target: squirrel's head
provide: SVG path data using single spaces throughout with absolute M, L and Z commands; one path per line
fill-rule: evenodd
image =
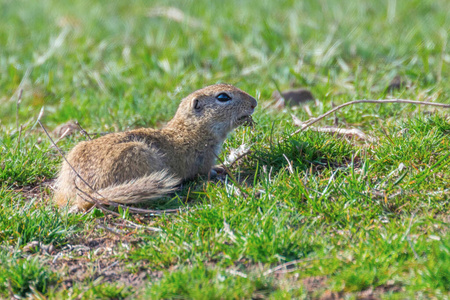
M 225 84 L 216 84 L 201 89 L 194 92 L 183 99 L 174 118 L 171 122 L 180 121 L 186 126 L 193 126 L 197 128 L 200 126 L 207 129 L 219 139 L 223 139 L 233 129 L 241 125 L 252 122 L 251 116 L 254 110 L 257 105 L 257 101 L 251 96 L 245 92 L 231 85 Z

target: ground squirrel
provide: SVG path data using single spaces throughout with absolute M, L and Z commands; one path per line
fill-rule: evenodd
M 125 132 L 109 134 L 93 140 L 80 142 L 67 154 L 67 160 L 77 172 L 96 192 L 89 188 L 75 173 L 66 161 L 63 162 L 56 184 L 54 199 L 59 206 L 70 205 L 71 211 L 86 210 L 93 205 L 86 194 L 99 200 L 105 199 L 118 203 L 140 203 L 160 197 L 174 190 L 178 184 L 199 174 L 208 174 L 215 163 L 216 158 L 227 135 L 231 130 L 252 120 L 251 116 L 258 102 L 245 92 L 231 85 L 217 84 L 195 91 L 182 100 L 174 117 L 165 127 L 159 130 L 148 128 L 138 129 Z

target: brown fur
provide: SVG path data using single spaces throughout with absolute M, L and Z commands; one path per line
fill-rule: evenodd
M 85 200 L 87 196 L 77 191 L 77 187 L 92 197 L 102 200 L 99 194 L 109 201 L 120 203 L 139 203 L 160 197 L 172 191 L 183 180 L 191 179 L 198 174 L 208 174 L 214 164 L 223 142 L 230 131 L 246 122 L 258 104 L 253 97 L 231 85 L 219 84 L 203 88 L 191 94 L 182 100 L 174 117 L 165 127 L 159 130 L 146 128 L 111 134 L 89 141 L 81 142 L 72 149 L 66 158 L 83 179 L 97 191 L 92 191 L 75 173 L 66 162 L 63 162 L 57 181 L 54 199 L 59 206 L 71 205 L 71 211 L 84 210 L 91 207 L 92 203 Z M 215 98 L 221 93 L 227 93 L 232 99 L 226 102 L 221 102 Z

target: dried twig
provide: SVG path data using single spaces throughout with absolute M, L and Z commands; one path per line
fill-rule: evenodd
M 91 136 L 90 136 L 86 130 L 84 130 L 84 129 L 77 120 L 75 120 L 75 124 L 79 127 L 81 133 L 85 135 L 90 139 L 88 140 L 92 140 Z
M 105 197 L 104 197 L 97 192 L 91 185 L 84 180 L 75 169 L 69 162 L 65 156 L 62 151 L 55 143 L 44 126 L 43 125 L 39 119 L 38 121 L 37 121 L 46 134 L 49 139 L 54 146 L 71 169 L 72 169 L 78 178 L 88 187 L 94 192 L 104 199 L 106 200 Z
M 102 198 L 109 202 L 107 199 L 100 194 L 88 183 L 81 176 L 68 161 L 62 151 L 55 143 L 42 123 L 41 124 L 40 120 L 37 121 L 48 137 L 53 145 L 58 151 L 63 158 L 79 179 L 89 188 L 95 193 L 99 195 Z M 121 215 L 105 208 L 102 203 L 101 203 L 96 199 L 90 195 L 80 189 L 76 186 L 76 189 L 87 197 L 89 198 L 89 199 L 82 197 L 79 193 L 78 195 L 84 199 L 82 200 L 84 200 L 91 203 L 96 207 L 100 209 L 105 212 L 109 213 L 118 217 L 121 217 Z
M 44 106 L 43 106 L 40 111 L 37 118 L 36 122 L 31 126 L 30 130 L 28 130 L 28 133 L 29 135 L 36 126 L 39 122 L 43 116 L 44 114 Z
M 126 231 L 121 230 L 112 228 L 107 226 L 105 226 L 101 224 L 97 224 L 97 227 L 105 230 L 117 236 L 118 236 L 122 237 L 125 233 L 126 235 Z
M 77 187 L 75 188 L 89 198 L 88 200 L 79 194 L 78 195 L 84 200 L 91 203 L 96 207 L 97 207 L 103 211 L 109 213 L 113 215 L 121 218 L 131 226 L 134 228 L 145 229 L 149 231 L 162 231 L 162 229 L 154 227 L 150 227 L 139 225 L 133 222 L 123 218 L 120 214 L 110 210 L 104 207 L 102 203 L 99 202 L 99 201 Z
M 109 213 L 117 217 L 122 217 L 120 214 L 106 208 L 105 208 L 103 204 L 101 203 L 96 199 L 84 191 L 78 188 L 78 186 L 76 186 L 75 189 L 85 195 L 87 198 L 84 197 L 80 194 L 76 194 L 80 197 L 85 201 L 90 203 L 94 205 L 93 207 L 96 207 L 106 213 Z
M 136 229 L 137 227 L 133 225 L 129 225 L 116 223 L 113 223 L 113 225 L 122 227 L 132 229 Z M 162 231 L 158 228 L 152 227 L 146 227 L 148 228 L 152 231 Z M 157 230 L 152 230 L 152 229 L 156 229 Z
M 305 130 L 312 125 L 317 122 L 331 114 L 339 110 L 344 107 L 355 104 L 362 103 L 373 103 L 377 104 L 390 103 L 403 103 L 421 105 L 438 106 L 436 107 L 450 108 L 450 104 L 439 103 L 418 101 L 401 99 L 389 99 L 387 100 L 357 100 L 348 102 L 340 105 L 332 109 L 318 117 L 304 122 L 302 127 L 291 134 L 291 136 L 295 135 Z

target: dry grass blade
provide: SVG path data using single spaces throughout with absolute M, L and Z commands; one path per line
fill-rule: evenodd
M 70 31 L 70 27 L 64 27 L 59 34 L 56 39 L 55 39 L 51 42 L 50 46 L 45 53 L 40 56 L 38 56 L 32 67 L 36 67 L 40 66 L 45 63 L 48 59 L 52 57 L 52 56 L 59 47 L 61 47 L 65 40 L 65 39 Z
M 67 136 L 70 131 L 70 128 L 66 128 L 62 135 L 55 141 L 55 145 L 56 144 L 60 141 Z M 48 148 L 56 148 L 54 147 L 56 146 L 52 145 Z
M 13 100 L 15 95 L 17 94 L 18 95 L 17 98 L 19 98 L 19 94 L 21 96 L 23 89 L 24 86 L 26 82 L 31 74 L 33 68 L 30 65 L 26 70 L 24 75 L 21 80 L 17 89 L 10 98 L 9 101 L 11 101 Z
M 309 106 L 310 105 L 304 105 L 303 108 L 310 118 L 313 118 L 313 115 Z
M 296 115 L 292 114 L 291 115 L 292 119 L 294 124 L 294 126 L 299 127 L 303 127 L 305 123 L 299 119 Z
M 249 195 L 242 187 L 238 181 L 236 179 L 229 169 L 229 168 L 225 166 L 224 162 L 215 154 L 216 157 L 219 161 L 225 170 L 227 174 L 228 175 L 239 190 L 243 196 L 244 195 L 246 197 L 250 196 Z
M 344 128 L 328 127 L 309 127 L 309 130 L 316 131 L 316 132 L 333 133 L 340 135 L 351 136 L 357 136 L 360 140 L 372 142 L 375 142 L 376 140 L 375 138 L 371 136 L 366 134 L 362 131 L 356 128 L 348 129 Z
M 120 262 L 118 261 L 117 261 L 113 263 L 104 269 L 102 270 L 101 274 L 105 273 L 105 272 L 115 266 Z
M 19 92 L 16 104 L 16 127 L 18 131 L 19 129 L 19 112 L 20 104 L 22 99 L 23 89 L 20 89 Z
M 248 275 L 242 272 L 236 270 L 232 270 L 228 269 L 227 271 L 226 269 L 226 273 L 228 273 L 232 275 L 238 276 L 244 278 L 248 278 Z
M 123 219 L 125 222 L 129 224 L 129 226 L 134 226 L 134 228 L 139 229 L 148 230 L 146 231 L 155 232 L 159 232 L 164 231 L 161 228 L 151 227 L 140 225 L 137 224 L 130 221 L 126 219 Z
M 148 14 L 148 17 L 164 17 L 179 23 L 185 23 L 190 26 L 193 27 L 198 28 L 203 26 L 202 22 L 196 19 L 186 15 L 184 12 L 179 9 L 175 7 L 155 7 L 150 10 Z
M 283 156 L 288 163 L 288 169 L 290 173 L 290 174 L 294 174 L 294 169 L 292 163 L 284 153 Z
M 362 130 L 355 128 L 350 129 L 334 127 L 306 127 L 310 130 L 319 132 L 334 133 L 343 135 L 356 136 L 361 140 L 366 141 L 368 141 L 372 143 L 376 141 L 377 140 L 373 137 L 369 135 L 364 133 Z M 293 120 L 295 126 L 302 127 L 307 125 L 307 122 L 302 122 L 296 115 L 292 114 L 291 113 L 292 118 L 292 122 Z
M 131 207 L 126 205 L 120 204 L 114 202 L 110 202 L 109 205 L 116 207 L 120 207 L 126 210 L 127 208 L 130 212 L 140 214 L 150 214 L 157 215 L 168 214 L 172 214 L 180 212 L 180 209 L 175 209 L 155 210 L 146 209 Z
M 28 66 L 23 76 L 17 89 L 13 94 L 9 100 L 9 102 L 13 100 L 15 95 L 17 94 L 19 99 L 21 97 L 23 90 L 24 86 L 28 80 L 32 72 L 34 67 L 38 67 L 44 63 L 54 54 L 55 50 L 61 46 L 70 30 L 70 27 L 65 27 L 60 33 L 56 39 L 50 44 L 50 46 L 45 53 L 37 57 L 36 61 L 32 65 Z
M 393 103 L 400 103 L 420 105 L 425 105 L 441 107 L 446 108 L 450 108 L 450 104 L 439 103 L 431 102 L 426 102 L 410 100 L 400 99 L 389 99 L 387 100 L 357 100 L 348 102 L 338 106 L 332 109 L 318 117 L 304 122 L 300 129 L 296 130 L 291 136 L 295 135 L 307 129 L 307 128 L 331 114 L 339 110 L 344 107 L 355 104 L 362 103 L 372 103 L 376 104 Z
M 291 272 L 297 270 L 297 268 L 294 268 L 288 269 L 288 267 L 302 263 L 320 260 L 330 259 L 332 257 L 325 257 L 321 258 L 310 258 L 300 259 L 288 262 L 285 263 L 268 270 L 262 274 L 265 276 L 275 273 L 284 273 Z
M 250 153 L 251 146 L 247 146 L 246 144 L 242 144 L 236 149 L 231 149 L 230 153 L 224 162 L 224 165 L 230 168 L 239 160 L 241 159 Z
M 231 169 L 237 162 L 244 158 L 248 155 L 252 153 L 251 149 L 250 148 L 240 154 L 234 161 L 230 163 L 227 167 Z M 225 169 L 225 165 L 223 165 L 224 167 Z

